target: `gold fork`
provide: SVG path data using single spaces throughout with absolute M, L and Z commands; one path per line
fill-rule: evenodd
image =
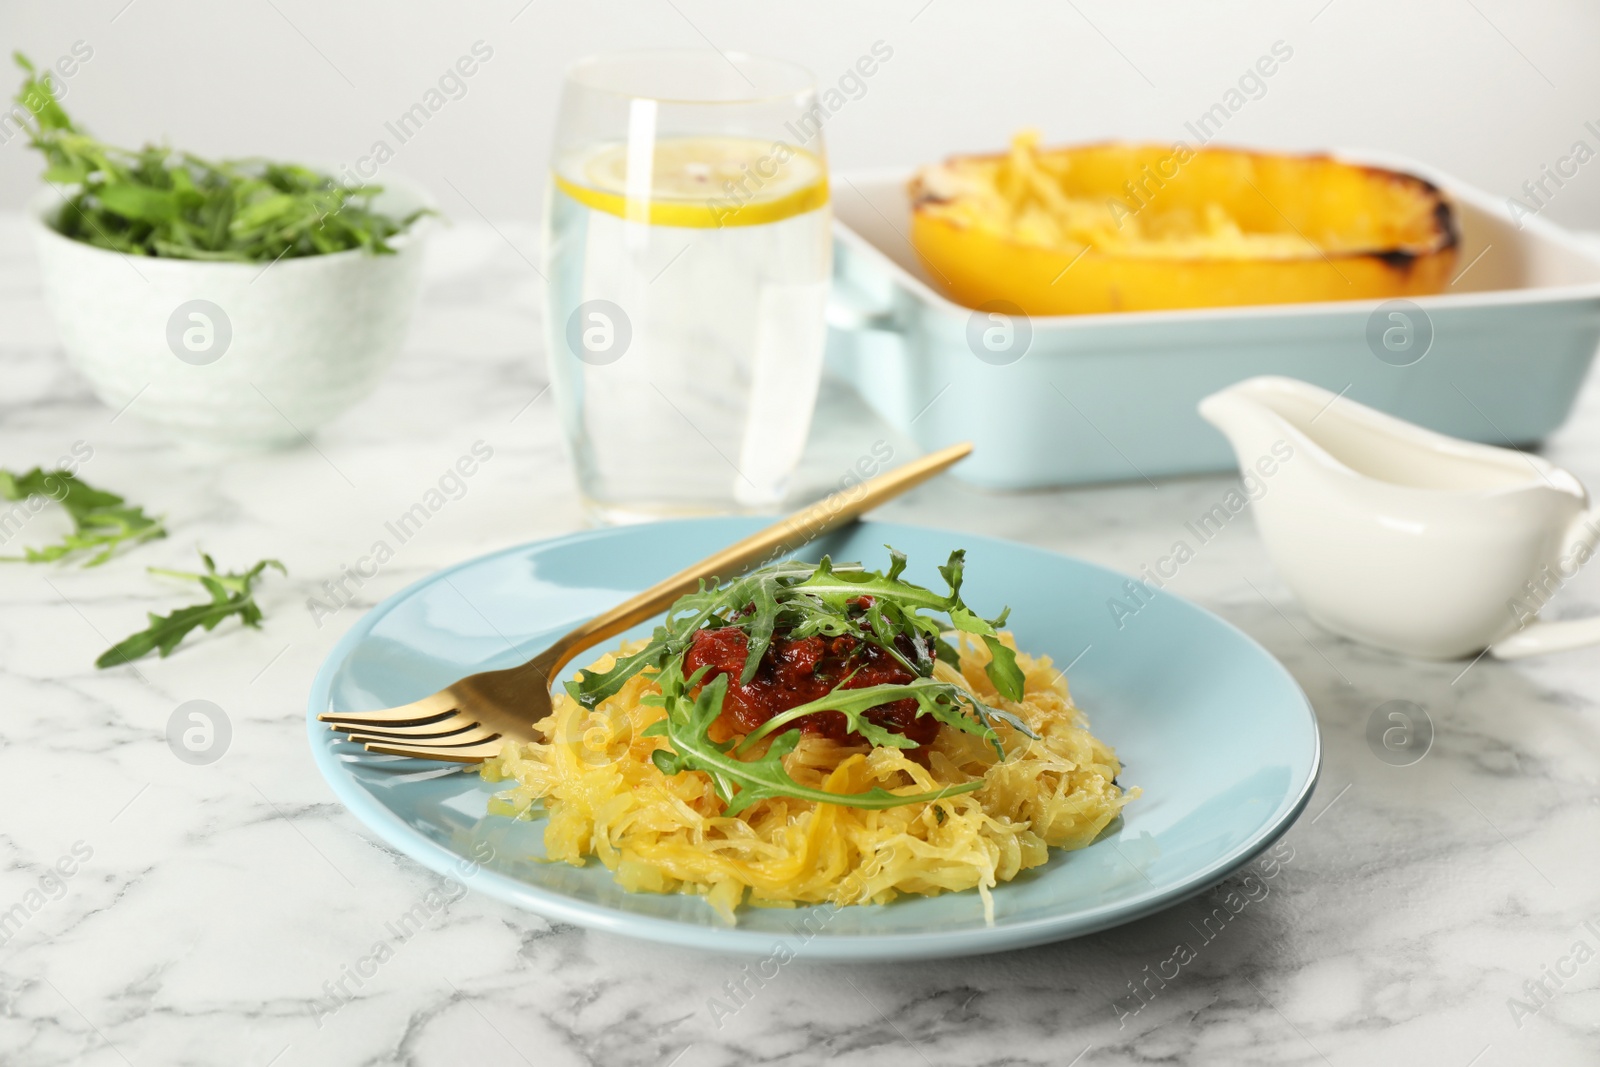
M 579 653 L 663 612 L 682 595 L 696 590 L 701 580 L 728 580 L 757 565 L 773 562 L 952 466 L 971 452 L 972 444 L 963 442 L 919 458 L 852 488 L 834 494 L 702 560 L 559 637 L 543 651 L 519 666 L 470 675 L 419 701 L 384 710 L 320 714 L 318 718 L 373 752 L 463 763 L 479 762 L 498 753 L 504 741 L 528 742 L 536 739 L 534 724 L 551 713 L 550 681 Z

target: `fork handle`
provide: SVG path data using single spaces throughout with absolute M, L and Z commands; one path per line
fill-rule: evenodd
M 579 653 L 665 611 L 681 596 L 697 590 L 702 579 L 728 580 L 758 565 L 773 562 L 857 518 L 941 472 L 967 456 L 973 449 L 971 442 L 962 442 L 931 453 L 851 488 L 841 490 L 712 555 L 579 626 L 553 643 L 542 657 L 546 677 L 552 678 Z

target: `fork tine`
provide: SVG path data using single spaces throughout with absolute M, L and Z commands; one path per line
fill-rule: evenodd
M 328 712 L 317 715 L 319 721 L 331 723 L 347 723 L 364 726 L 377 726 L 415 724 L 455 714 L 455 703 L 446 692 L 441 692 L 423 700 L 393 708 L 358 712 Z
M 502 734 L 475 724 L 451 733 L 434 735 L 402 735 L 380 732 L 358 731 L 346 731 L 349 740 L 359 743 L 384 743 L 400 745 L 445 746 L 459 746 L 500 738 Z
M 384 742 L 369 742 L 364 745 L 367 751 L 420 759 L 467 763 L 479 762 L 500 752 L 503 741 L 496 739 L 470 745 L 433 747 Z
M 432 738 L 440 738 L 480 727 L 480 723 L 471 717 L 458 714 L 423 722 L 392 725 L 376 725 L 354 722 L 342 718 L 328 722 L 331 730 L 422 741 Z

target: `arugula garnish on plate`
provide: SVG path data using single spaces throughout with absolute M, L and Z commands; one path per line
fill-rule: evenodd
M 961 686 L 932 678 L 936 661 L 957 662 L 957 652 L 944 636 L 953 630 L 981 640 L 992 655 L 985 671 L 1001 698 L 1014 702 L 1023 698 L 1023 677 L 1014 652 L 998 638 L 1008 612 L 989 620 L 975 614 L 961 598 L 965 552 L 955 551 L 939 570 L 949 589 L 943 595 L 904 580 L 906 556 L 891 547 L 888 572 L 869 571 L 855 564 L 784 562 L 765 567 L 721 586 L 706 588 L 677 600 L 644 648 L 621 658 L 606 672 L 583 672 L 566 686 L 571 697 L 589 709 L 618 692 L 628 678 L 650 669 L 662 692 L 643 699 L 667 713 L 644 733 L 665 738 L 672 749 L 655 751 L 652 758 L 665 775 L 693 769 L 706 772 L 730 816 L 767 797 L 783 796 L 863 808 L 881 808 L 936 799 L 980 789 L 982 780 L 952 785 L 936 792 L 902 795 L 877 787 L 864 793 L 835 794 L 802 785 L 789 776 L 781 761 L 801 739 L 797 719 L 826 710 L 844 714 L 850 729 L 875 746 L 908 749 L 918 744 L 899 732 L 866 717 L 868 710 L 903 700 L 915 700 L 918 716 L 927 715 L 948 726 L 984 738 L 1005 759 L 996 723 L 1035 737 L 1020 717 L 985 702 Z M 738 683 L 750 684 L 774 640 L 849 637 L 888 656 L 912 676 L 911 681 L 847 688 L 843 678 L 826 696 L 780 712 L 739 741 L 713 742 L 709 730 L 722 712 L 730 677 L 722 673 L 706 682 L 708 667 L 684 676 L 684 657 L 700 629 L 736 627 L 745 633 L 749 649 Z M 761 740 L 772 740 L 761 755 L 743 759 Z
M 202 260 L 268 263 L 284 258 L 334 253 L 359 248 L 378 255 L 394 252 L 388 242 L 429 210 L 418 210 L 397 219 L 372 207 L 372 199 L 383 190 L 377 185 L 348 186 L 332 176 L 304 166 L 253 159 L 212 161 L 157 145 L 131 150 L 93 139 L 73 122 L 54 95 L 49 72 L 40 73 L 18 52 L 13 57 L 26 74 L 12 112 L 32 118 L 25 126 L 32 145 L 46 157 L 45 181 L 60 186 L 66 200 L 55 226 L 65 237 L 126 254 Z
M 120 495 L 91 487 L 66 469 L 47 470 L 37 467 L 20 476 L 0 469 L 0 500 L 23 501 L 36 496 L 55 501 L 62 506 L 73 522 L 74 530 L 64 536 L 61 542 L 41 548 L 26 547 L 22 556 L 0 556 L 0 561 L 52 562 L 85 552 L 97 552 L 83 565 L 91 567 L 106 563 L 119 547 L 167 536 L 161 520 L 146 515 L 141 506 L 128 504 Z
M 283 565 L 276 560 L 261 560 L 246 572 L 219 573 L 211 557 L 201 552 L 205 573 L 197 573 L 148 567 L 151 573 L 198 582 L 211 596 L 209 601 L 179 609 L 165 616 L 147 612 L 150 625 L 117 643 L 95 660 L 97 669 L 122 665 L 156 650 L 163 659 L 169 655 L 190 632 L 200 627 L 209 632 L 228 617 L 237 616 L 244 625 L 258 629 L 263 615 L 254 598 L 253 584 L 269 565 L 287 575 Z
M 688 769 L 708 773 L 716 793 L 725 802 L 724 815 L 733 816 L 760 800 L 781 796 L 862 808 L 877 809 L 937 800 L 974 791 L 985 783 L 981 779 L 916 794 L 898 794 L 879 787 L 853 794 L 837 794 L 799 784 L 788 773 L 781 762 L 799 743 L 800 731 L 792 728 L 776 738 L 758 759 L 738 759 L 732 742 L 713 742 L 708 735 L 711 724 L 720 715 L 728 679 L 722 674 L 703 686 L 699 685 L 708 668 L 702 668 L 685 680 L 680 661 L 674 659 L 658 677 L 662 694 L 643 697 L 643 703 L 666 707 L 668 715 L 643 731 L 646 736 L 664 736 L 673 749 L 652 752 L 652 761 L 664 774 L 673 775 Z M 851 692 L 871 694 L 870 688 Z M 698 685 L 698 697 L 690 693 Z

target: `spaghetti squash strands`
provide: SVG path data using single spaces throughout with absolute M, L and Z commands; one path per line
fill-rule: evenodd
M 996 729 L 1007 756 L 1002 762 L 986 739 L 943 726 L 927 751 L 927 767 L 897 749 L 846 743 L 807 734 L 783 763 L 797 783 L 842 794 L 881 788 L 909 795 L 982 779 L 985 785 L 969 793 L 881 809 L 849 807 L 779 796 L 761 800 L 730 818 L 704 772 L 664 775 L 651 758 L 667 741 L 643 732 L 665 712 L 641 699 L 658 691 L 651 672 L 636 674 L 591 711 L 562 693 L 541 729 L 548 742 L 509 746 L 481 767 L 485 779 L 512 783 L 490 803 L 490 812 L 522 818 L 546 817 L 545 843 L 548 859 L 581 866 L 594 856 L 630 891 L 698 893 L 731 922 L 740 903 L 761 906 L 885 903 L 898 896 L 978 889 L 992 918 L 991 888 L 1047 861 L 1049 848 L 1082 849 L 1100 834 L 1138 790 L 1124 791 L 1115 780 L 1121 768 L 1111 748 L 1090 733 L 1082 713 L 1071 701 L 1066 679 L 1047 658 L 1016 654 L 1025 685 L 1021 701 L 1002 699 L 984 669 L 991 655 L 985 646 L 962 640 L 958 667 L 940 662 L 933 674 L 1020 718 L 1038 737 L 1032 738 L 1002 722 Z M 589 669 L 602 674 L 616 661 L 612 653 Z

